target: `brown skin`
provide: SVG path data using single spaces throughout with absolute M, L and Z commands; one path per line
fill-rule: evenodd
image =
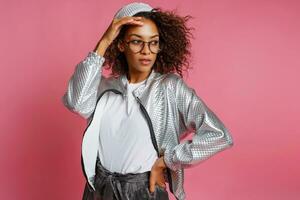
M 152 53 L 147 45 L 145 44 L 143 49 L 138 53 L 134 53 L 121 41 L 118 45 L 119 50 L 125 54 L 129 69 L 129 76 L 128 78 L 129 82 L 134 83 L 141 82 L 147 78 L 156 59 L 157 54 Z M 159 40 L 159 33 L 157 28 L 155 24 L 152 20 L 141 18 L 142 25 L 133 25 L 126 31 L 124 39 L 125 41 L 136 40 L 151 41 L 155 40 Z M 151 59 L 151 63 L 148 65 L 142 65 L 138 59 L 142 59 L 143 58 Z
M 150 41 L 154 39 L 158 39 L 160 36 L 151 38 L 154 35 L 158 35 L 158 30 L 154 22 L 148 19 L 143 18 L 139 17 L 124 17 L 120 19 L 114 19 L 98 43 L 96 51 L 99 55 L 104 56 L 105 52 L 108 47 L 113 41 L 117 36 L 123 24 L 130 24 L 132 25 L 127 31 L 124 38 L 126 42 L 132 39 L 140 39 L 146 41 Z M 146 79 L 150 73 L 157 56 L 157 54 L 153 54 L 150 50 L 147 45 L 138 53 L 134 53 L 123 43 L 119 43 L 118 46 L 119 50 L 125 54 L 129 69 L 128 76 L 129 82 L 134 83 L 140 82 Z M 152 194 L 155 190 L 155 186 L 156 184 L 164 188 L 166 187 L 165 183 L 164 174 L 164 170 L 166 166 L 163 155 L 156 160 L 151 169 L 150 180 L 150 187 L 149 189 Z M 148 65 L 141 65 L 139 58 L 150 58 L 152 62 Z M 131 34 L 136 34 L 140 36 L 131 36 Z
M 109 46 L 114 40 L 118 35 L 123 25 L 127 24 L 136 25 L 140 24 L 141 25 L 140 19 L 142 18 L 140 17 L 124 17 L 120 19 L 113 19 L 113 20 L 105 32 L 100 40 L 97 44 L 96 49 L 95 49 L 98 54 L 103 57 L 104 56 L 106 51 Z
M 150 187 L 149 189 L 151 193 L 154 192 L 156 184 L 164 188 L 166 188 L 165 181 L 163 173 L 164 173 L 164 169 L 167 167 L 164 161 L 164 156 L 162 156 L 158 158 L 152 167 L 150 177 Z

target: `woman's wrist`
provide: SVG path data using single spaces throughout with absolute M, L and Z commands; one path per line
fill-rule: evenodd
M 163 169 L 167 168 L 167 167 L 164 160 L 164 156 L 162 156 L 158 159 L 160 159 L 160 161 L 158 165 L 159 168 Z
M 101 39 L 99 42 L 98 46 L 96 50 L 96 53 L 100 55 L 100 56 L 104 56 L 105 52 L 107 49 L 110 43 L 105 39 Z

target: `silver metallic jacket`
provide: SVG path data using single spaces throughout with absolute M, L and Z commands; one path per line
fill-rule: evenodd
M 169 190 L 175 195 L 176 199 L 184 200 L 186 195 L 183 187 L 184 179 L 184 168 L 191 167 L 207 159 L 217 153 L 234 145 L 232 137 L 224 125 L 220 120 L 197 95 L 194 89 L 190 88 L 183 80 L 180 76 L 173 73 L 161 74 L 152 70 L 146 81 L 146 83 L 133 92 L 136 99 L 140 104 L 140 108 L 146 119 L 150 130 L 152 142 L 158 156 L 164 155 L 164 160 L 167 166 L 165 173 L 165 178 L 169 185 Z M 114 77 L 104 77 L 101 72 L 105 58 L 93 52 L 89 52 L 86 58 L 77 64 L 74 72 L 69 81 L 66 93 L 63 95 L 62 100 L 65 106 L 73 112 L 87 119 L 88 124 L 83 136 L 83 141 L 86 140 L 82 146 L 82 168 L 91 190 L 95 190 L 93 184 L 94 177 L 87 173 L 87 167 L 94 169 L 95 165 L 88 162 L 86 157 L 96 157 L 96 153 L 92 151 L 88 152 L 90 140 L 98 140 L 86 134 L 93 119 L 94 111 L 98 101 L 105 92 L 112 92 L 122 95 L 126 95 L 126 89 L 124 86 L 125 75 Z M 190 132 L 194 134 L 192 140 L 179 141 Z M 95 162 L 97 158 L 93 158 Z

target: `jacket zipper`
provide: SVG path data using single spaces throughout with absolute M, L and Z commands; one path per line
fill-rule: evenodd
M 147 111 L 143 105 L 141 101 L 138 97 L 136 97 L 138 102 L 139 102 L 142 112 L 146 118 L 150 130 L 150 134 L 153 145 L 157 153 L 158 157 L 160 157 L 160 156 L 157 143 L 155 136 L 151 119 Z M 96 105 L 97 107 L 98 102 L 105 92 L 111 91 L 117 94 L 123 95 L 123 93 L 118 90 L 114 89 L 106 89 L 108 90 L 104 90 L 100 95 L 97 100 Z M 172 182 L 170 170 L 169 168 L 166 168 L 167 172 L 168 179 L 170 186 L 170 190 L 173 194 L 172 183 Z M 84 132 L 85 133 L 88 128 L 93 120 L 94 114 L 96 112 L 93 112 L 92 116 Z M 84 167 L 82 155 L 81 156 L 81 162 L 83 171 L 86 178 L 87 180 L 87 176 L 84 170 Z M 93 191 L 93 190 L 91 187 L 90 189 Z
M 157 143 L 154 132 L 153 127 L 151 120 L 151 119 L 148 114 L 147 111 L 141 102 L 141 100 L 137 97 L 136 97 L 139 103 L 140 103 L 140 107 L 145 116 L 149 126 L 151 138 L 152 140 L 152 142 L 157 153 L 158 157 L 160 157 L 160 156 Z M 173 194 L 172 183 L 172 182 L 170 170 L 169 168 L 166 168 L 168 179 L 168 181 L 170 185 L 170 190 Z

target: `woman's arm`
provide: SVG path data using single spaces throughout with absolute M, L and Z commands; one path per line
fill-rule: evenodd
M 101 79 L 106 78 L 101 74 L 102 70 L 102 66 L 105 61 L 104 55 L 106 50 L 119 33 L 122 26 L 126 24 L 141 25 L 142 22 L 138 21 L 142 18 L 140 17 L 123 17 L 119 19 L 114 19 L 109 26 L 92 52 L 89 52 L 87 57 L 76 66 L 74 74 L 71 77 L 69 81 L 67 90 L 61 99 L 66 107 L 73 112 L 79 114 L 83 117 L 87 119 L 90 117 L 94 110 L 96 105 L 98 88 L 100 83 Z
M 175 90 L 176 90 L 176 100 L 178 112 L 182 119 L 186 130 L 192 130 L 195 132 L 192 140 L 183 141 L 173 148 L 167 148 L 164 155 L 164 161 L 169 169 L 176 170 L 182 167 L 184 168 L 191 167 L 195 164 L 207 159 L 217 153 L 229 147 L 233 146 L 233 140 L 230 134 L 224 125 L 216 115 L 207 106 L 200 97 L 198 97 L 194 89 L 190 88 L 181 78 L 178 78 Z
M 63 104 L 71 111 L 78 114 L 86 119 L 90 117 L 93 112 L 95 108 L 97 99 L 97 95 L 99 84 L 102 78 L 105 78 L 101 74 L 102 70 L 102 66 L 105 60 L 103 56 L 104 52 L 107 47 L 107 42 L 99 42 L 98 47 L 96 51 L 89 52 L 86 58 L 82 61 L 76 65 L 75 70 L 73 74 L 69 80 L 67 89 L 65 93 L 62 98 Z

